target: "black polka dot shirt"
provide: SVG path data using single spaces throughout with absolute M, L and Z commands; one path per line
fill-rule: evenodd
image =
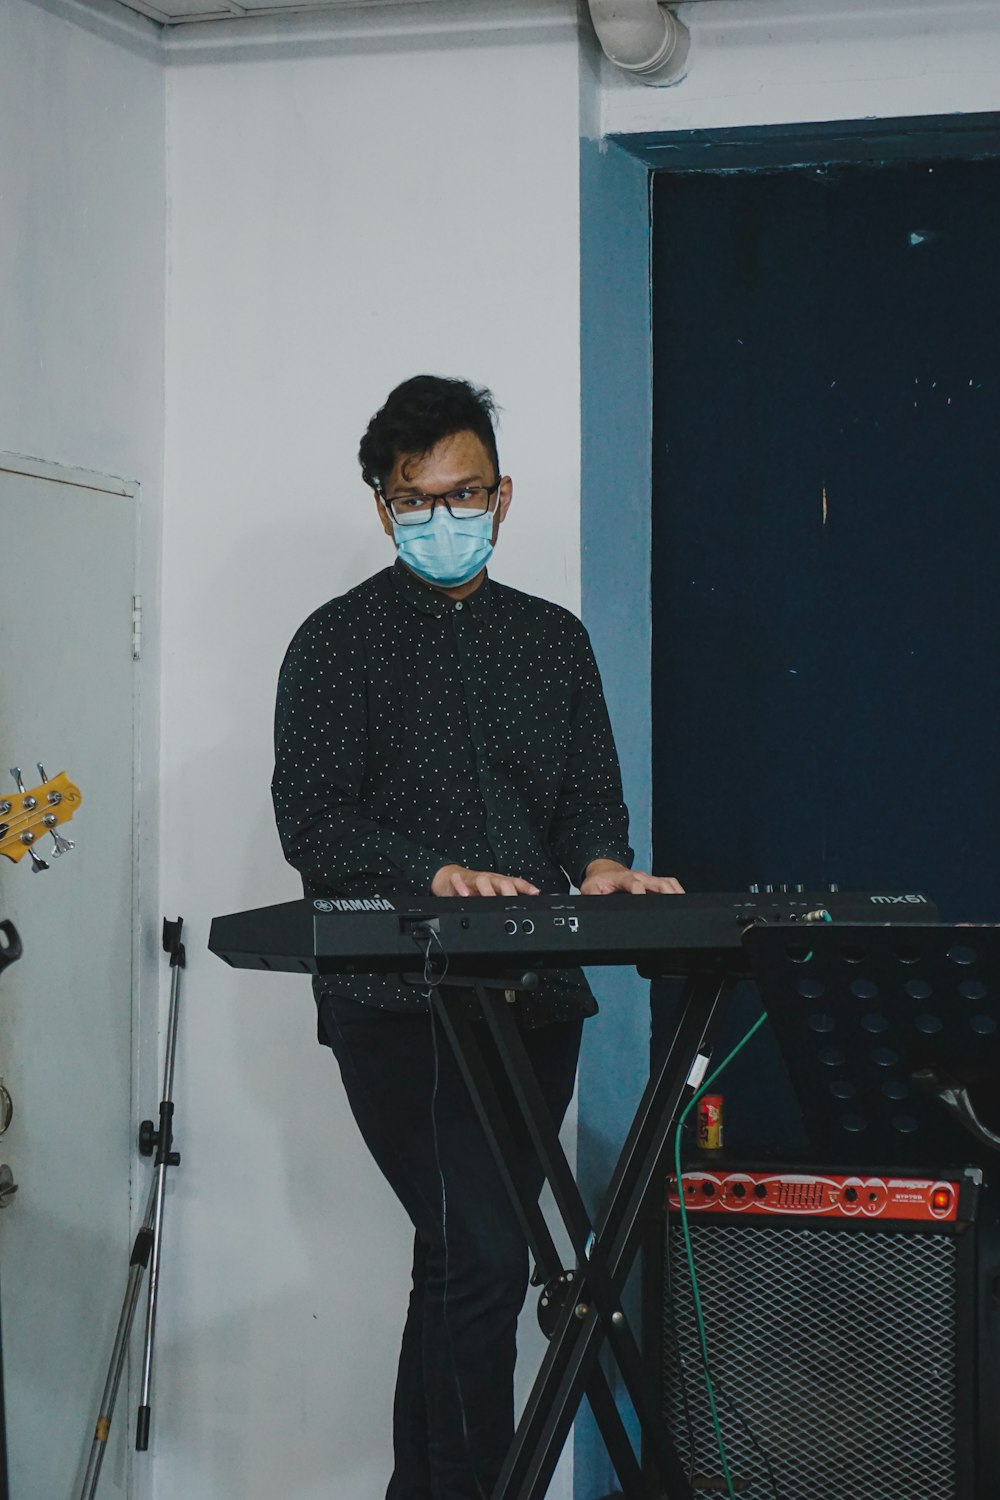
M 551 894 L 581 883 L 588 863 L 600 857 L 631 863 L 619 767 L 599 676 L 586 631 L 578 619 L 561 607 L 485 578 L 474 594 L 459 602 L 424 584 L 399 562 L 315 611 L 295 634 L 281 668 L 276 702 L 273 801 L 285 858 L 300 872 L 305 896 L 426 895 L 436 871 L 450 863 L 520 876 Z M 597 1010 L 580 970 L 547 970 L 539 990 L 518 999 L 528 1025 Z M 426 994 L 386 976 L 326 977 L 317 986 L 390 1010 L 425 1010 Z

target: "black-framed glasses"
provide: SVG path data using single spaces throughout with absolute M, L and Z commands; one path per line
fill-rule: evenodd
M 397 524 L 403 526 L 421 525 L 430 522 L 436 504 L 442 503 L 452 518 L 484 515 L 490 510 L 492 497 L 499 489 L 501 480 L 490 486 L 465 486 L 439 493 L 414 494 L 390 497 L 382 495 L 382 501 Z

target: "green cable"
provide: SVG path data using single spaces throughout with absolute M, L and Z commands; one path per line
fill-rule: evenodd
M 678 1118 L 675 1137 L 675 1172 L 682 1229 L 702 1358 L 703 1369 L 711 1416 L 729 1500 L 736 1500 L 724 1445 L 710 1372 L 706 1334 L 689 1229 L 681 1165 L 682 1130 L 688 1114 L 729 1064 L 742 1050 L 767 1019 L 766 1011 L 755 1022 L 728 1055 L 694 1092 Z

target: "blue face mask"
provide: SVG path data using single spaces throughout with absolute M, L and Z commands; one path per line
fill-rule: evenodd
M 428 582 L 444 587 L 457 587 L 471 580 L 485 565 L 493 551 L 493 512 L 461 518 L 452 518 L 442 504 L 435 506 L 430 522 L 416 526 L 402 526 L 393 522 L 393 533 L 399 558 L 418 576 Z

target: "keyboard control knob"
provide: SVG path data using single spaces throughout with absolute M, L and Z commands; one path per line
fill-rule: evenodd
M 517 934 L 518 929 L 517 922 L 513 919 L 508 918 L 504 924 L 504 929 L 507 934 L 512 936 Z

